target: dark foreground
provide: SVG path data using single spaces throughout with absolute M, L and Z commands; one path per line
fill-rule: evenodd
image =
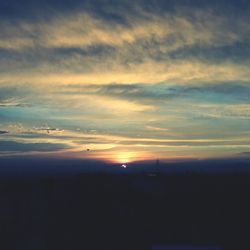
M 118 174 L 114 175 L 108 174 L 85 174 L 80 176 L 44 178 L 43 180 L 30 180 L 0 181 L 0 250 L 21 250 L 71 250 L 86 249 L 129 250 L 152 249 L 152 245 L 179 245 L 218 246 L 222 249 L 229 250 L 233 249 L 237 250 L 250 249 L 250 174 L 195 174 L 189 173 L 154 176 L 149 176 L 141 174 L 127 175 Z

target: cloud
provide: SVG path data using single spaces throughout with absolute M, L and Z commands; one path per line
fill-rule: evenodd
M 250 117 L 250 104 L 203 104 L 205 105 L 200 104 L 199 105 L 194 116 L 198 119 L 207 119 L 205 118 L 217 120 L 230 119 L 240 119 L 248 121 Z
M 7 134 L 8 132 L 9 131 L 1 130 L 0 131 L 0 135 Z
M 20 100 L 16 100 L 12 98 L 10 99 L 0 100 L 0 108 L 15 107 L 27 107 L 30 106 L 26 104 L 19 101 Z
M 242 65 L 231 63 L 227 63 L 216 65 L 199 62 L 195 60 L 188 61 L 183 60 L 179 61 L 171 61 L 161 62 L 149 61 L 139 64 L 132 63 L 128 65 L 123 65 L 118 62 L 112 62 L 109 64 L 107 60 L 104 64 L 97 63 L 94 68 L 89 71 L 84 73 L 74 72 L 74 67 L 71 72 L 64 71 L 64 66 L 59 63 L 56 67 L 55 72 L 52 73 L 53 65 L 48 64 L 45 68 L 41 67 L 40 69 L 32 69 L 26 72 L 9 74 L 3 73 L 0 82 L 1 85 L 9 85 L 14 82 L 18 86 L 29 83 L 30 85 L 37 86 L 47 86 L 48 90 L 52 89 L 59 85 L 70 85 L 103 84 L 120 83 L 124 84 L 131 83 L 159 83 L 164 82 L 180 84 L 197 83 L 204 84 L 216 82 L 245 81 L 249 81 L 250 77 L 250 74 L 248 70 L 248 65 Z M 72 64 L 84 65 L 87 62 L 76 59 L 78 60 Z
M 3 86 L 0 85 L 0 108 L 17 107 L 28 107 L 31 105 L 26 102 L 27 95 L 28 96 L 32 93 L 30 88 L 23 86 L 19 88 L 16 86 L 9 86 L 5 84 L 1 85 Z
M 68 85 L 61 89 L 58 93 L 65 95 L 78 95 L 76 94 L 100 95 L 116 97 L 121 98 L 134 100 L 143 99 L 150 99 L 179 98 L 189 97 L 193 98 L 197 95 L 201 95 L 203 98 L 210 95 L 213 100 L 213 102 L 216 101 L 214 97 L 215 94 L 227 97 L 233 101 L 233 98 L 236 97 L 237 101 L 245 102 L 249 100 L 250 87 L 247 82 L 238 83 L 232 82 L 225 82 L 221 83 L 216 83 L 204 85 L 194 84 L 184 85 L 168 84 L 164 83 L 158 84 L 142 84 L 144 83 L 136 84 L 114 84 L 100 85 L 96 84 L 86 85 Z
M 248 71 L 249 61 L 235 63 L 233 58 L 219 63 L 215 60 L 208 61 L 206 56 L 201 58 L 189 55 L 180 58 L 171 56 L 173 52 L 193 48 L 197 51 L 209 48 L 218 48 L 222 50 L 226 46 L 239 43 L 248 44 L 250 31 L 247 25 L 249 17 L 244 15 L 233 22 L 228 15 L 218 15 L 213 9 L 193 10 L 181 8 L 173 13 L 156 13 L 138 9 L 135 16 L 126 12 L 121 14 L 124 21 L 108 20 L 91 12 L 83 11 L 69 13 L 64 15 L 58 14 L 49 19 L 32 22 L 22 21 L 15 24 L 2 21 L 2 48 L 7 50 L 16 48 L 19 52 L 13 51 L 13 64 L 7 55 L 4 60 L 8 66 L 2 65 L 4 70 L 1 75 L 1 84 L 7 83 L 52 84 L 108 84 L 116 82 L 121 83 L 151 83 L 167 81 L 172 82 L 189 82 L 193 81 L 202 82 L 248 80 L 250 79 Z M 16 57 L 22 60 L 20 64 L 15 58 Z
M 33 152 L 31 148 L 43 151 L 48 143 L 48 149 L 52 151 L 63 144 L 62 153 L 86 153 L 85 147 L 91 145 L 91 152 L 113 154 L 123 150 L 143 152 L 144 157 L 151 150 L 163 153 L 177 155 L 196 153 L 216 155 L 237 150 L 248 150 L 244 138 L 248 138 L 250 65 L 248 48 L 250 39 L 249 17 L 247 9 L 241 10 L 240 4 L 207 2 L 184 4 L 179 1 L 161 1 L 156 5 L 154 1 L 138 1 L 134 2 L 118 1 L 115 5 L 108 0 L 104 5 L 92 1 L 66 4 L 63 0 L 56 6 L 48 0 L 28 6 L 22 13 L 26 14 L 15 13 L 15 18 L 7 17 L 0 8 L 0 114 L 2 131 L 11 131 L 3 137 L 20 144 L 6 147 L 20 150 L 22 143 L 27 152 Z M 38 9 L 37 5 L 47 7 Z M 47 9 L 43 14 L 40 9 Z M 233 138 L 239 141 L 229 141 Z
M 238 154 L 245 156 L 250 156 L 250 152 L 241 152 Z
M 50 133 L 32 128 L 27 128 L 23 127 L 22 130 L 16 130 L 15 127 L 10 127 L 10 131 L 5 140 L 0 142 L 0 151 L 3 155 L 28 154 L 61 154 L 66 157 L 87 158 L 115 159 L 123 152 L 134 152 L 135 158 L 151 157 L 156 154 L 166 155 L 163 157 L 187 155 L 193 154 L 210 155 L 215 153 L 219 155 L 222 152 L 233 152 L 236 150 L 248 150 L 250 146 L 248 137 L 237 136 L 230 136 L 218 138 L 218 136 L 204 138 L 200 135 L 188 136 L 186 130 L 184 138 L 180 135 L 178 137 L 170 131 L 166 130 L 164 131 L 159 127 L 148 127 L 140 131 L 141 135 L 135 135 L 127 133 L 120 133 L 116 131 L 99 133 L 98 131 L 74 130 L 66 130 L 62 133 Z M 89 147 L 90 151 L 85 150 Z
M 54 133 L 61 133 L 65 130 L 61 129 L 48 126 L 43 126 L 45 127 L 34 127 L 33 130 L 35 130 L 39 132 L 45 132 L 49 134 Z
M 23 143 L 15 141 L 0 141 L 0 152 L 7 152 L 5 153 L 12 152 L 52 152 L 66 149 L 69 147 L 68 146 L 63 144 L 49 143 Z
M 58 13 L 52 18 L 38 22 L 19 22 L 14 26 L 6 21 L 1 23 L 1 29 L 4 35 L 0 41 L 0 47 L 7 49 L 15 49 L 19 50 L 31 47 L 64 48 L 83 48 L 91 46 L 105 45 L 115 47 L 119 47 L 138 43 L 143 46 L 142 40 L 148 41 L 147 45 L 154 45 L 154 42 L 159 43 L 161 52 L 172 51 L 185 46 L 192 46 L 196 44 L 217 46 L 234 43 L 243 39 L 248 35 L 247 16 L 243 16 L 232 23 L 228 16 L 219 15 L 211 9 L 200 10 L 196 9 L 193 10 L 180 8 L 175 14 L 171 13 L 157 13 L 146 11 L 141 8 L 137 8 L 133 15 L 126 12 L 121 13 L 117 10 L 124 22 L 117 22 L 117 20 L 107 19 L 86 11 L 75 12 L 62 15 Z

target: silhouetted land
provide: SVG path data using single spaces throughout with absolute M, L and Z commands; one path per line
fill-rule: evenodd
M 144 174 L 84 174 L 76 176 L 47 177 L 39 180 L 28 179 L 1 181 L 0 186 L 0 249 L 51 250 L 105 249 L 113 250 L 151 249 L 152 244 L 187 245 L 217 245 L 226 250 L 250 249 L 250 174 L 244 173 L 210 174 L 189 172 L 178 174 L 165 174 L 154 177 L 150 177 Z

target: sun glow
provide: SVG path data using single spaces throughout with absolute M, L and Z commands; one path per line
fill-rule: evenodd
M 116 154 L 114 154 L 113 161 L 113 163 L 115 163 L 127 165 L 129 163 L 136 161 L 144 160 L 152 158 L 150 157 L 152 156 L 144 152 L 130 151 L 123 151 Z
M 132 152 L 123 152 L 118 154 L 117 155 L 115 161 L 118 163 L 125 164 L 129 163 L 135 159 L 136 159 L 137 156 L 136 153 Z

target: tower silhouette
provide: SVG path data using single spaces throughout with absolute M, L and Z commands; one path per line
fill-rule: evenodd
M 160 162 L 158 158 L 156 161 L 156 167 L 155 165 L 156 169 L 155 167 L 155 172 L 159 174 L 160 172 Z

